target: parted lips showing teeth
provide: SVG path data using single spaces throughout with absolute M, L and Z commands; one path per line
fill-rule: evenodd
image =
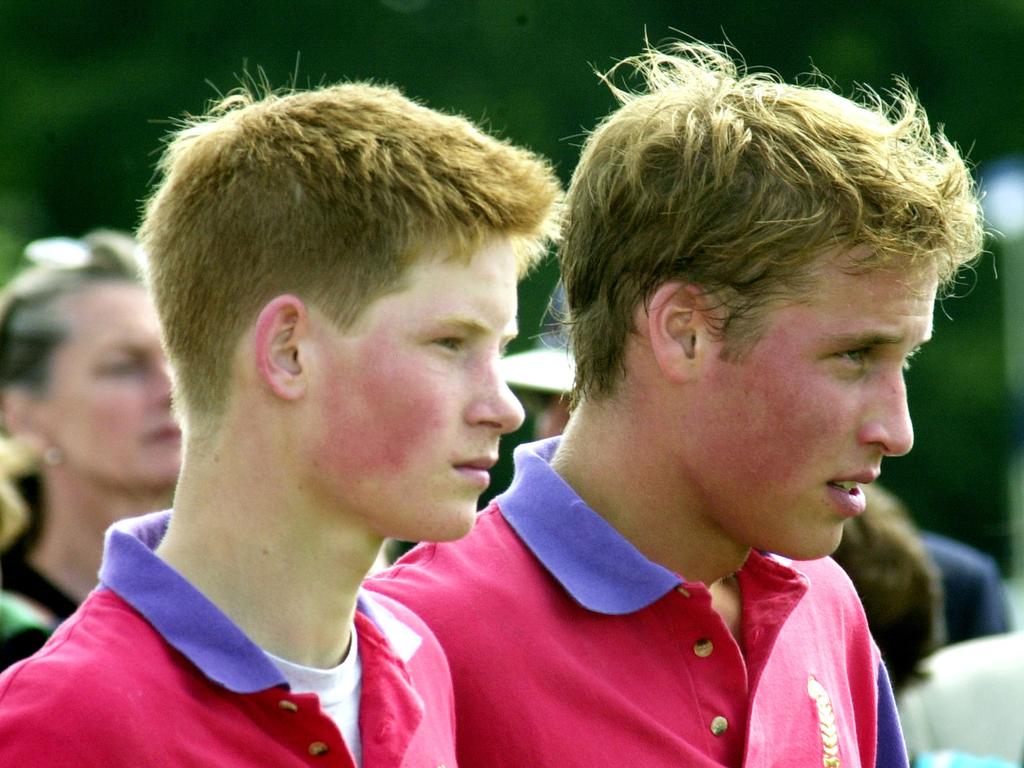
M 831 481 L 829 484 L 851 493 L 859 488 L 859 483 L 855 481 Z

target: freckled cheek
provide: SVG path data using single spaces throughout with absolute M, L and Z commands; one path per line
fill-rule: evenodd
M 814 393 L 802 390 L 797 386 L 765 386 L 763 382 L 747 392 L 747 396 L 741 399 L 744 404 L 729 422 L 736 430 L 726 430 L 724 437 L 733 446 L 723 454 L 732 453 L 730 461 L 750 478 L 772 479 L 775 483 L 785 482 L 787 478 L 797 476 L 806 471 L 808 461 L 812 461 L 828 448 L 822 444 L 835 443 L 838 426 L 836 410 Z
M 325 468 L 352 477 L 388 474 L 406 469 L 425 453 L 432 451 L 443 453 L 444 445 L 438 444 L 444 434 L 444 415 L 441 405 L 432 388 L 438 386 L 409 373 L 397 365 L 382 369 L 368 368 L 359 376 L 335 387 L 327 394 L 323 423 L 324 429 L 317 459 Z

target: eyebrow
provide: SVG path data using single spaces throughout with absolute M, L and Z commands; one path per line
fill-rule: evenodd
M 864 348 L 901 345 L 907 342 L 906 334 L 890 334 L 874 331 L 868 331 L 863 333 L 841 334 L 835 334 L 827 336 L 828 342 L 833 345 L 851 348 Z M 932 339 L 930 334 L 914 345 L 915 349 Z
M 437 319 L 438 325 L 457 328 L 466 333 L 476 335 L 487 335 L 493 333 L 492 327 L 474 318 L 456 315 L 444 317 Z M 501 335 L 502 340 L 507 342 L 519 335 L 518 326 L 514 318 L 510 326 Z

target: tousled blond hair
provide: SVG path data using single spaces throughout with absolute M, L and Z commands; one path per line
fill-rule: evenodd
M 557 230 L 556 211 L 561 189 L 549 164 L 535 154 L 485 134 L 463 117 L 442 114 L 412 101 L 390 86 L 349 82 L 313 90 L 257 94 L 248 86 L 218 102 L 205 117 L 187 119 L 171 137 L 159 166 L 163 178 L 148 202 L 139 236 L 148 259 L 148 277 L 161 320 L 166 349 L 173 368 L 176 408 L 183 417 L 216 417 L 222 410 L 229 390 L 231 358 L 242 334 L 268 300 L 283 293 L 294 293 L 326 313 L 340 328 L 351 324 L 368 304 L 397 286 L 414 259 L 438 250 L 466 260 L 493 235 L 511 238 L 521 276 L 537 260 Z
M 784 83 L 773 74 L 748 72 L 723 50 L 692 42 L 678 42 L 622 61 L 602 77 L 622 104 L 588 136 L 566 199 L 566 226 L 559 252 L 576 363 L 575 399 L 613 394 L 624 373 L 624 352 L 635 309 L 669 279 L 698 285 L 722 307 L 720 326 L 729 353 L 738 355 L 754 341 L 766 308 L 779 299 L 794 299 L 813 286 L 813 272 L 825 254 L 859 249 L 859 269 L 933 270 L 946 290 L 960 268 L 980 254 L 983 238 L 980 207 L 969 171 L 958 150 L 938 131 L 933 133 L 921 106 L 905 82 L 898 80 L 887 101 L 865 87 L 854 99 L 835 94 L 820 75 L 798 85 Z M 614 84 L 620 78 L 640 80 L 638 91 Z

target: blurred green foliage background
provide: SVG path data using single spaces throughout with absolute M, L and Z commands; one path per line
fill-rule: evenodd
M 605 0 L 593 3 L 548 0 L 144 0 L 0 0 L 0 278 L 9 273 L 29 239 L 54 234 L 78 235 L 97 225 L 134 228 L 170 118 L 203 111 L 207 101 L 237 85 L 242 73 L 262 71 L 273 85 L 312 85 L 344 79 L 390 81 L 433 107 L 462 113 L 552 158 L 566 181 L 574 165 L 582 135 L 613 107 L 609 94 L 593 74 L 643 46 L 683 35 L 734 45 L 753 68 L 771 67 L 789 80 L 818 67 L 849 95 L 857 82 L 885 89 L 896 74 L 907 76 L 933 118 L 980 168 L 997 157 L 1024 151 L 1024 91 L 1019 82 L 1024 1 L 986 0 L 957 4 L 917 0 L 865 0 L 855 3 L 734 0 L 718 3 L 672 0 Z M 978 545 L 1008 563 L 1007 457 L 1011 442 L 1010 409 L 1004 377 L 999 245 L 996 241 L 961 288 L 962 297 L 945 301 L 936 319 L 936 338 L 918 357 L 908 375 L 918 443 L 908 458 L 887 461 L 883 479 L 907 500 L 921 523 Z M 522 286 L 521 348 L 539 323 L 557 269 L 549 262 Z

